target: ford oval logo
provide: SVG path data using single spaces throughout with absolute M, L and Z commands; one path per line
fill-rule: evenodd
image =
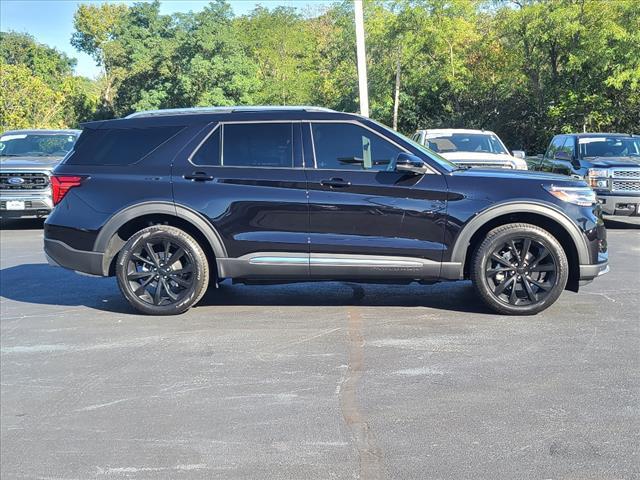
M 11 177 L 8 179 L 8 183 L 14 185 L 21 185 L 25 183 L 25 180 L 21 177 Z

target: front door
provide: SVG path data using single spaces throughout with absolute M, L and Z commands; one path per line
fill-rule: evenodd
M 305 158 L 313 157 L 315 168 L 306 168 L 309 192 L 310 222 L 310 272 L 313 277 L 409 277 L 420 278 L 438 276 L 443 250 L 444 216 L 446 212 L 446 182 L 441 174 L 418 175 L 393 171 L 393 161 L 403 148 L 362 124 L 351 122 L 312 122 L 303 126 L 305 137 Z

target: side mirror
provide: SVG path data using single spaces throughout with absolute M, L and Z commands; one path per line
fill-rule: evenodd
M 400 152 L 397 156 L 394 163 L 395 171 L 398 172 L 418 174 L 424 174 L 426 171 L 426 165 L 424 161 L 418 157 L 414 155 L 404 152 Z
M 558 151 L 554 153 L 554 158 L 555 160 L 566 161 L 570 161 L 572 160 L 572 156 L 568 153 L 564 151 Z
M 513 150 L 512 153 L 513 157 L 521 159 L 524 159 L 526 155 L 525 156 L 525 151 L 519 150 Z

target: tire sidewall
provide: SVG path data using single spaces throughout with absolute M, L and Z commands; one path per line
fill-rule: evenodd
M 547 308 L 556 301 L 565 288 L 568 278 L 568 264 L 565 253 L 557 240 L 548 232 L 522 226 L 514 227 L 511 231 L 507 230 L 496 234 L 488 242 L 484 241 L 478 250 L 483 250 L 476 257 L 474 264 L 474 282 L 486 302 L 492 307 L 502 313 L 521 315 L 528 315 L 537 313 Z M 486 266 L 490 256 L 499 245 L 510 241 L 524 238 L 529 238 L 541 243 L 550 253 L 557 268 L 556 277 L 551 291 L 543 301 L 530 305 L 515 306 L 505 302 L 495 296 L 485 274 Z
M 173 315 L 183 313 L 200 299 L 202 290 L 207 288 L 203 283 L 208 281 L 205 269 L 199 260 L 204 254 L 197 242 L 186 234 L 178 230 L 182 234 L 177 234 L 171 230 L 158 226 L 145 229 L 133 235 L 126 243 L 119 254 L 116 266 L 116 276 L 120 290 L 130 304 L 137 310 L 143 313 L 153 315 Z M 140 299 L 133 291 L 127 279 L 127 273 L 128 265 L 134 252 L 145 242 L 158 239 L 166 239 L 183 248 L 191 258 L 194 270 L 194 281 L 188 294 L 178 302 L 167 305 L 158 306 L 150 304 Z

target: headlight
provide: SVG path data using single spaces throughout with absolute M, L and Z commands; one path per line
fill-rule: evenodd
M 581 206 L 593 206 L 596 202 L 596 196 L 594 191 L 588 187 L 569 187 L 550 185 L 551 186 L 543 186 L 550 194 L 563 201 Z
M 592 188 L 604 189 L 608 188 L 608 184 L 609 170 L 600 168 L 593 168 L 588 170 L 586 180 Z

